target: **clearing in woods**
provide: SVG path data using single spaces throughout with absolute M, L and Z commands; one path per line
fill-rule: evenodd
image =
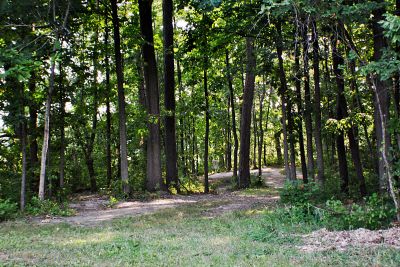
M 279 168 L 264 168 L 263 173 L 267 187 L 232 192 L 226 189 L 232 173 L 220 173 L 211 175 L 210 180 L 216 184 L 216 194 L 181 196 L 170 196 L 150 201 L 134 201 L 122 202 L 111 208 L 107 208 L 109 200 L 96 196 L 82 196 L 70 205 L 78 211 L 75 216 L 64 218 L 39 218 L 6 222 L 0 224 L 0 266 L 204 266 L 397 266 L 400 261 L 399 245 L 400 231 L 395 228 L 384 231 L 355 231 L 328 232 L 315 225 L 303 223 L 294 223 L 283 219 L 275 211 L 279 197 L 277 188 L 283 186 L 284 178 Z M 369 238 L 362 238 L 363 233 Z

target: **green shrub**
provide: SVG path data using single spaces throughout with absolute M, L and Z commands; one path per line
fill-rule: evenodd
M 13 218 L 17 212 L 17 205 L 16 203 L 12 203 L 9 199 L 5 200 L 0 199 L 0 221 L 2 221 Z
M 383 198 L 378 197 L 376 193 L 365 199 L 365 204 L 359 204 L 353 203 L 347 206 L 338 200 L 330 200 L 326 202 L 325 209 L 326 211 L 323 217 L 323 224 L 330 229 L 350 229 L 365 228 L 373 230 L 387 227 L 394 218 L 395 214 L 394 208 Z
M 61 204 L 57 202 L 49 200 L 45 200 L 41 201 L 37 197 L 33 197 L 30 202 L 26 207 L 25 211 L 29 214 L 36 216 L 41 215 L 63 216 L 70 216 L 74 214 L 74 211 L 67 207 L 69 206 L 65 203 L 61 203 Z
M 286 203 L 294 205 L 303 205 L 309 203 L 315 204 L 320 203 L 325 201 L 325 196 L 323 192 L 318 184 L 314 182 L 312 182 L 305 184 L 301 181 L 298 180 L 286 182 L 283 188 L 280 193 L 280 198 L 282 203 Z

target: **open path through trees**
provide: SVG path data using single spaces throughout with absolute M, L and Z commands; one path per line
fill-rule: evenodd
M 267 167 L 263 169 L 263 178 L 269 190 L 263 190 L 263 194 L 253 194 L 254 192 L 246 194 L 246 191 L 233 191 L 227 190 L 232 176 L 232 172 L 217 173 L 209 176 L 210 184 L 217 183 L 216 186 L 215 194 L 170 195 L 164 195 L 157 199 L 145 201 L 128 201 L 120 202 L 110 208 L 109 198 L 96 195 L 81 195 L 76 197 L 69 206 L 76 211 L 76 215 L 69 217 L 35 217 L 32 220 L 41 224 L 52 223 L 68 223 L 78 225 L 92 226 L 105 221 L 109 221 L 116 218 L 138 216 L 155 212 L 162 209 L 171 208 L 178 208 L 182 205 L 188 205 L 201 203 L 209 206 L 204 212 L 204 216 L 212 217 L 217 216 L 223 213 L 232 211 L 262 208 L 268 206 L 275 205 L 279 198 L 276 189 L 282 187 L 285 179 L 281 168 Z M 259 170 L 253 170 L 254 174 Z

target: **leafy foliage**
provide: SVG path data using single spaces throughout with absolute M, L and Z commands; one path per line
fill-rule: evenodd
M 10 219 L 14 217 L 17 211 L 17 204 L 12 202 L 8 199 L 6 200 L 0 199 L 0 222 L 5 220 Z
M 42 215 L 63 216 L 70 216 L 74 214 L 74 210 L 73 210 L 69 208 L 68 207 L 67 203 L 59 203 L 48 199 L 43 201 L 39 200 L 37 197 L 33 197 L 30 202 L 26 207 L 26 211 L 27 213 L 35 216 Z

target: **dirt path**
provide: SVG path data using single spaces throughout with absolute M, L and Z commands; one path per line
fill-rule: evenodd
M 90 226 L 117 218 L 137 216 L 152 213 L 162 209 L 178 207 L 178 206 L 196 203 L 215 203 L 215 205 L 204 212 L 204 216 L 210 217 L 214 217 L 228 211 L 252 209 L 275 204 L 279 197 L 276 193 L 260 194 L 246 194 L 240 191 L 231 192 L 226 190 L 217 190 L 217 194 L 203 194 L 183 196 L 184 195 L 174 195 L 176 196 L 167 195 L 163 198 L 149 201 L 132 201 L 120 202 L 112 208 L 108 208 L 109 202 L 107 198 L 95 195 L 82 196 L 76 201 L 71 203 L 70 207 L 76 210 L 76 215 L 69 217 L 60 217 L 34 218 L 33 220 L 41 224 L 56 223 L 68 223 L 76 225 L 85 225 Z M 282 187 L 285 178 L 281 173 L 281 168 L 263 168 L 263 177 L 266 184 L 273 189 Z M 232 178 L 232 172 L 227 172 L 210 175 L 211 183 Z M 257 173 L 257 170 L 252 170 L 252 173 Z

